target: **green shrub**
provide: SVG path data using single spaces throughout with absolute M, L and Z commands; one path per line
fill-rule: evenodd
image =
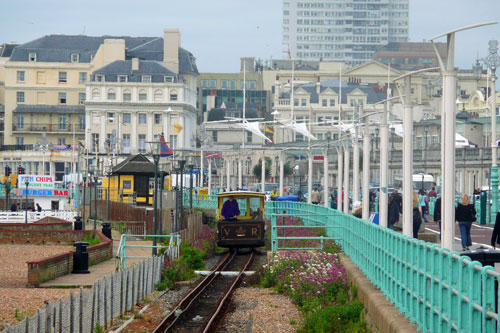
M 89 246 L 91 246 L 95 245 L 100 244 L 101 240 L 100 239 L 95 232 L 94 232 L 87 234 L 83 240 L 81 241 L 89 243 Z

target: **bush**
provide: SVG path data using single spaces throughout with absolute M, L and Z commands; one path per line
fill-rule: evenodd
M 93 232 L 91 233 L 86 235 L 84 239 L 83 238 L 83 242 L 88 242 L 89 244 L 89 246 L 91 246 L 95 245 L 100 244 L 101 240 L 100 239 L 95 232 Z
M 364 306 L 354 298 L 357 296 L 357 289 L 349 289 L 344 266 L 340 262 L 337 251 L 338 246 L 330 245 L 329 250 L 333 253 L 321 252 L 287 252 L 279 253 L 266 265 L 259 272 L 261 287 L 272 287 L 279 292 L 287 294 L 303 314 L 305 319 L 303 325 L 298 331 L 303 332 L 367 332 L 366 323 L 360 318 Z

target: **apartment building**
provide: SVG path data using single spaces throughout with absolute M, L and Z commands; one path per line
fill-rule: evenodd
M 9 165 L 14 169 L 18 166 L 24 166 L 27 173 L 55 175 L 58 182 L 71 170 L 76 170 L 75 165 L 84 148 L 91 150 L 92 127 L 86 116 L 86 102 L 95 113 L 99 108 L 99 103 L 106 105 L 106 113 L 117 108 L 117 103 L 123 102 L 122 88 L 117 83 L 134 90 L 135 83 L 144 88 L 141 82 L 136 82 L 133 70 L 126 73 L 112 72 L 117 69 L 130 68 L 133 61 L 145 64 L 146 71 L 152 78 L 147 89 L 149 95 L 145 101 L 140 100 L 139 92 L 131 98 L 130 103 L 135 103 L 134 114 L 144 108 L 148 112 L 155 94 L 149 90 L 161 84 L 164 96 L 170 96 L 160 108 L 165 111 L 170 108 L 180 116 L 179 124 L 190 129 L 184 131 L 179 143 L 188 147 L 191 143 L 190 137 L 195 128 L 190 120 L 185 120 L 183 114 L 186 109 L 186 119 L 191 119 L 196 111 L 196 78 L 198 74 L 194 56 L 188 51 L 180 47 L 180 32 L 175 29 L 165 29 L 162 37 L 95 36 L 74 35 L 48 35 L 10 49 L 7 56 L 0 59 L 0 102 L 4 107 L 5 142 L 0 151 L 0 168 Z M 178 101 L 171 101 L 171 92 L 166 87 L 178 89 Z M 97 153 L 106 155 L 107 151 L 103 145 L 106 139 L 101 139 Z M 107 100 L 112 96 L 106 88 L 116 88 L 115 102 Z M 106 125 L 117 126 L 104 121 L 105 127 L 104 133 L 100 130 L 97 134 L 106 137 L 108 132 Z M 125 75 L 131 82 L 118 82 L 118 75 Z M 98 87 L 102 92 L 98 99 L 91 93 Z M 119 149 L 123 159 L 127 156 L 126 150 Z M 103 82 L 95 81 L 96 75 L 103 78 Z M 156 82 L 157 74 L 161 76 L 162 83 Z M 167 135 L 172 131 L 167 127 L 163 132 Z M 103 69 L 102 74 L 96 71 Z
M 290 56 L 295 59 L 314 60 L 330 60 L 345 61 L 347 67 L 358 65 L 371 59 L 378 48 L 391 42 L 407 42 L 409 34 L 409 0 L 381 0 L 376 2 L 369 0 L 319 1 L 295 0 L 283 0 L 282 42 L 289 46 Z

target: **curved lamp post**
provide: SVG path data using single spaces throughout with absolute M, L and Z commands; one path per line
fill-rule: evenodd
M 155 168 L 154 179 L 153 204 L 154 215 L 153 219 L 153 232 L 154 236 L 158 235 L 157 234 L 158 222 L 157 201 L 158 191 L 157 192 L 158 184 L 158 166 L 161 154 L 161 141 L 154 141 L 152 142 L 148 142 L 150 145 L 151 152 L 153 156 L 154 164 Z M 152 255 L 155 256 L 157 255 L 157 238 L 153 237 L 153 242 Z

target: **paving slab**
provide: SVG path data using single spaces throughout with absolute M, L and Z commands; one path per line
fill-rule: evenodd
M 90 274 L 68 274 L 46 282 L 40 285 L 41 288 L 51 288 L 62 287 L 66 288 L 73 287 L 90 287 L 98 281 L 106 276 L 115 272 L 118 270 L 118 263 L 119 259 L 116 257 L 121 235 L 116 231 L 112 229 L 113 245 L 113 257 L 110 259 L 95 265 L 89 266 Z M 137 248 L 127 248 L 126 252 L 127 256 L 137 256 L 148 257 L 152 256 L 152 248 Z M 127 245 L 138 245 L 151 246 L 153 241 L 134 240 L 128 240 Z M 145 259 L 127 259 L 126 261 L 127 267 L 129 267 L 138 263 Z

